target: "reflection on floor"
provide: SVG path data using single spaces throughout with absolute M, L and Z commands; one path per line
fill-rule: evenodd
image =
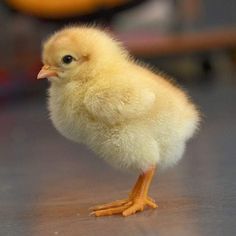
M 148 210 L 140 214 L 126 218 L 120 216 L 100 218 L 96 218 L 89 216 L 88 208 L 93 205 L 125 197 L 137 176 L 127 173 L 122 173 L 111 168 L 100 160 L 92 153 L 83 147 L 68 141 L 59 135 L 52 126 L 48 118 L 44 97 L 24 102 L 4 106 L 1 112 L 0 120 L 1 124 L 0 141 L 0 186 L 0 204 L 1 208 L 0 221 L 0 234 L 13 236 L 26 235 L 64 235 L 68 236 L 91 235 L 169 235 L 181 236 L 188 235 L 194 236 L 211 235 L 236 235 L 235 221 L 236 203 L 236 188 L 235 181 L 236 151 L 235 147 L 236 131 L 236 110 L 235 105 L 236 95 L 236 87 L 204 87 L 191 89 L 191 93 L 205 115 L 201 131 L 197 137 L 189 143 L 185 157 L 178 166 L 163 173 L 157 174 L 151 188 L 151 196 L 157 200 L 159 206 L 158 210 Z

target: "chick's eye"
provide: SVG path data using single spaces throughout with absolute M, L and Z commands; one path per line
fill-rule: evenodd
M 66 55 L 62 58 L 62 62 L 65 64 L 70 64 L 73 60 L 74 58 L 70 55 Z

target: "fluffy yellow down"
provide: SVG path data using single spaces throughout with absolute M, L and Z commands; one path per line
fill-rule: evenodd
M 152 166 L 165 167 L 175 164 L 182 156 L 187 140 L 192 137 L 198 126 L 199 120 L 199 113 L 184 91 L 175 86 L 162 76 L 151 71 L 146 66 L 141 66 L 130 57 L 127 51 L 104 31 L 91 27 L 71 27 L 63 29 L 50 37 L 43 46 L 43 63 L 58 70 L 58 78 L 49 78 L 50 82 L 48 105 L 52 122 L 60 133 L 73 141 L 85 144 L 99 156 L 114 166 L 133 170 L 144 171 Z M 65 55 L 72 55 L 76 60 L 68 65 L 64 65 L 60 59 Z

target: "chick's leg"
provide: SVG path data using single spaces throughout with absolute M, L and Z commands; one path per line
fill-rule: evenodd
M 93 210 L 92 214 L 96 215 L 97 216 L 103 216 L 117 214 L 121 213 L 123 216 L 127 216 L 133 214 L 137 211 L 142 211 L 146 205 L 147 205 L 153 208 L 156 208 L 157 206 L 154 201 L 149 197 L 147 195 L 148 190 L 155 170 L 155 168 L 151 168 L 151 169 L 139 176 L 139 177 L 131 193 L 130 194 L 128 199 L 121 200 L 117 201 L 107 204 L 95 207 Z
M 152 208 L 157 208 L 157 204 L 154 201 L 154 200 L 149 197 L 148 196 L 148 192 L 155 170 L 155 168 L 152 168 L 143 174 L 142 182 L 136 194 L 133 199 L 132 204 L 131 206 L 130 206 L 122 212 L 123 217 L 124 216 L 128 216 L 134 214 L 138 211 L 143 211 L 145 206 L 148 206 Z

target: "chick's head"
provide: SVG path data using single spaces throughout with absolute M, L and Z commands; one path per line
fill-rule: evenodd
M 128 55 L 126 51 L 114 40 L 104 32 L 94 28 L 88 27 L 69 27 L 57 32 L 53 35 L 44 43 L 43 47 L 42 60 L 44 65 L 38 75 L 38 79 L 48 78 L 51 82 L 62 83 L 73 80 L 86 79 L 92 78 L 107 71 L 115 70 L 122 67 L 122 63 L 127 59 Z

